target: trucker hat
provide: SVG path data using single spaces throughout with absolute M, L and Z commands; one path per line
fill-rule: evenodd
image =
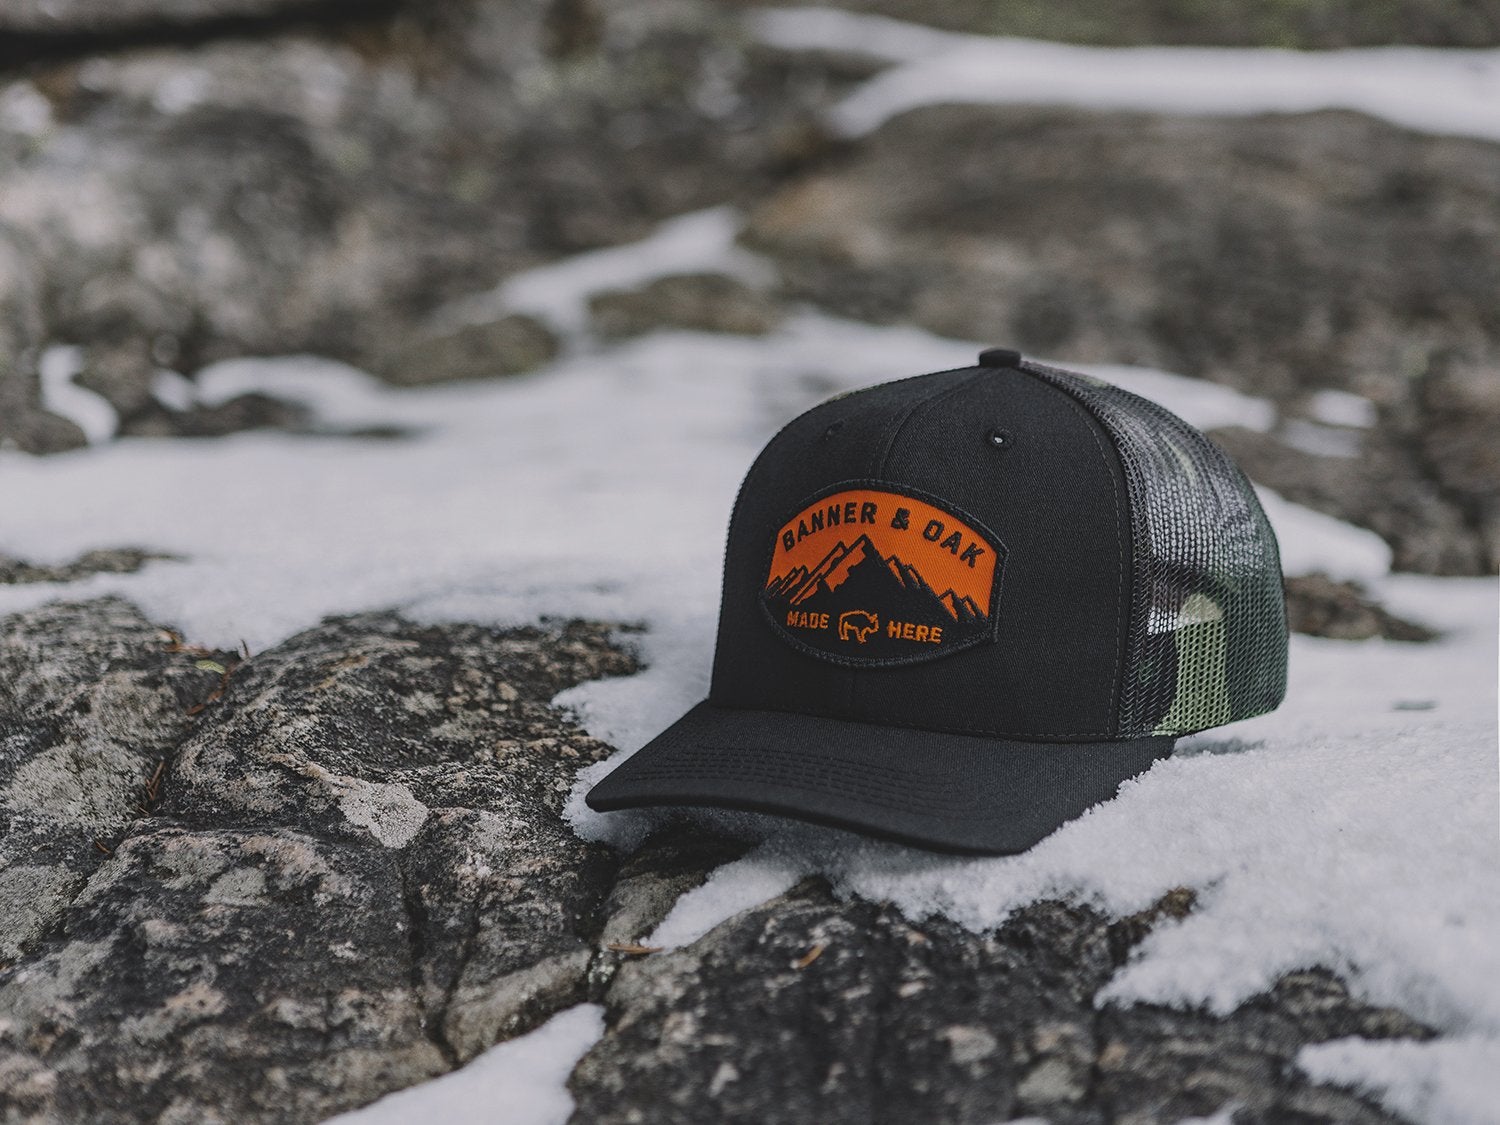
M 1273 710 L 1284 697 L 1287 662 L 1286 617 L 1277 542 L 1250 484 L 1231 460 L 1201 433 L 1155 403 L 1095 378 L 1026 360 L 1009 349 L 989 349 L 976 366 L 912 377 L 836 397 L 798 416 L 770 441 L 745 477 L 731 517 L 710 695 L 593 787 L 585 800 L 598 811 L 647 806 L 716 806 L 789 816 L 943 851 L 1001 854 L 1022 852 L 1171 753 L 1176 737 Z

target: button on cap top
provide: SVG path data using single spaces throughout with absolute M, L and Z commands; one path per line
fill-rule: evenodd
M 991 348 L 983 350 L 978 356 L 978 366 L 990 368 L 1015 367 L 1021 362 L 1022 356 L 1018 350 L 1006 348 Z

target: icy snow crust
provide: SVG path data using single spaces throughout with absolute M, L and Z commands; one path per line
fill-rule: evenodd
M 856 52 L 894 64 L 850 94 L 833 111 L 830 124 L 845 137 L 865 136 L 899 113 L 935 104 L 1069 105 L 1093 109 L 1222 115 L 1347 109 L 1366 113 L 1405 127 L 1435 133 L 1500 139 L 1500 51 L 1393 47 L 1307 52 L 1261 48 L 1095 47 L 937 31 L 894 20 L 831 9 L 766 10 L 752 18 L 751 27 L 763 42 L 781 48 Z
M 601 1038 L 604 1028 L 604 1009 L 597 1004 L 581 1004 L 560 1013 L 534 1031 L 490 1048 L 460 1069 L 426 1083 L 391 1094 L 363 1108 L 328 1119 L 326 1125 L 410 1125 L 414 1122 L 439 1122 L 444 1125 L 565 1125 L 575 1107 L 565 1081 L 578 1061 Z
M 1496 1075 L 1500 1073 L 1500 1048 L 1494 1038 L 1468 1036 L 1423 1043 L 1407 1041 L 1370 1041 L 1353 1038 L 1309 1046 L 1302 1051 L 1298 1063 L 1314 1080 L 1360 1088 L 1376 1096 L 1391 1109 L 1415 1121 L 1438 1122 L 1448 1125 L 1482 1125 L 1496 1120 Z
M 0 451 L 0 551 L 52 563 L 98 546 L 140 545 L 182 556 L 131 575 L 103 575 L 65 586 L 0 586 L 0 615 L 51 600 L 120 593 L 199 643 L 265 649 L 328 614 L 394 606 L 416 619 L 520 623 L 546 615 L 588 615 L 646 624 L 641 675 L 577 687 L 559 698 L 621 753 L 583 778 L 569 808 L 580 833 L 628 845 L 656 822 L 653 813 L 591 814 L 581 791 L 707 693 L 725 528 L 738 481 L 761 446 L 783 422 L 830 394 L 921 371 L 971 365 L 978 345 L 802 312 L 764 339 L 663 332 L 606 351 L 575 330 L 568 355 L 532 377 L 443 388 L 394 391 L 343 365 L 305 357 L 225 362 L 175 391 L 212 402 L 254 388 L 301 400 L 330 427 L 400 426 L 413 435 L 400 441 L 257 433 L 213 441 L 120 440 L 44 460 Z M 1293 639 L 1290 698 L 1278 713 L 1184 740 L 1178 753 L 1022 857 L 953 859 L 764 817 L 703 814 L 762 843 L 681 901 L 649 941 L 679 945 L 817 871 L 845 893 L 892 900 L 913 916 L 941 912 L 972 928 L 995 926 L 1022 903 L 1066 895 L 1123 915 L 1184 884 L 1199 892 L 1199 908 L 1183 922 L 1159 929 L 1110 985 L 1100 1002 L 1148 1000 L 1229 1010 L 1292 967 L 1326 964 L 1368 998 L 1402 1007 L 1457 1037 L 1428 1044 L 1322 1046 L 1304 1056 L 1310 1069 L 1368 1087 L 1395 1109 L 1436 1120 L 1494 1120 L 1500 1040 L 1500 864 L 1496 864 L 1496 583 L 1388 576 L 1389 551 L 1377 537 L 1262 492 L 1289 574 L 1319 568 L 1370 582 L 1393 609 L 1445 631 L 1431 646 Z M 597 283 L 719 263 L 753 273 L 760 266 L 732 249 L 736 215 L 716 210 L 685 217 L 636 247 L 611 251 L 598 272 L 565 263 L 511 281 L 486 298 L 570 325 Z M 1197 425 L 1276 423 L 1270 403 L 1162 372 L 1110 367 L 1100 374 L 1160 401 Z M 422 1087 L 446 1106 L 509 1090 L 521 1071 L 497 1064 L 478 1075 Z M 574 1060 L 588 1037 L 570 1023 L 547 1050 Z M 557 1093 L 571 1063 L 524 1077 Z

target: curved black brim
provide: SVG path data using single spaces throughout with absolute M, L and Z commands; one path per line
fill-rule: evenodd
M 1172 751 L 1170 736 L 1104 743 L 1032 743 L 877 725 L 788 713 L 716 707 L 701 703 L 592 788 L 585 801 L 597 811 L 665 805 L 723 807 L 789 816 L 936 850 L 988 854 L 1012 854 L 1024 851 L 1093 805 L 1112 798 L 1121 782 L 1142 772 Z

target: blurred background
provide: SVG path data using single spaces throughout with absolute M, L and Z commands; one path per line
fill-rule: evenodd
M 198 372 L 224 358 L 306 353 L 351 363 L 396 386 L 511 377 L 541 368 L 585 338 L 597 345 L 667 327 L 751 335 L 770 333 L 796 308 L 1008 346 L 1061 362 L 1141 364 L 1225 384 L 1276 403 L 1275 426 L 1222 426 L 1213 433 L 1262 485 L 1384 537 L 1398 569 L 1439 574 L 1495 574 L 1500 548 L 1500 129 L 1415 129 L 1349 108 L 1204 114 L 1061 104 L 1041 89 L 1031 104 L 933 103 L 854 123 L 851 98 L 900 65 L 965 49 L 967 36 L 1014 36 L 1093 46 L 1223 46 L 1312 52 L 1393 45 L 1475 49 L 1500 45 L 1500 0 L 1134 0 L 1110 5 L 1000 0 L 851 0 L 838 6 L 867 20 L 710 0 L 0 0 L 0 446 L 45 456 L 130 435 L 203 439 L 251 428 L 306 429 L 307 411 L 270 388 L 207 401 L 194 393 Z M 505 280 L 575 255 L 648 238 L 664 221 L 710 208 L 764 270 L 693 268 L 592 290 L 583 322 L 565 325 L 501 301 Z M 1428 91 L 1392 52 L 1389 94 L 1419 103 Z M 1454 54 L 1454 67 L 1495 66 L 1494 57 Z

